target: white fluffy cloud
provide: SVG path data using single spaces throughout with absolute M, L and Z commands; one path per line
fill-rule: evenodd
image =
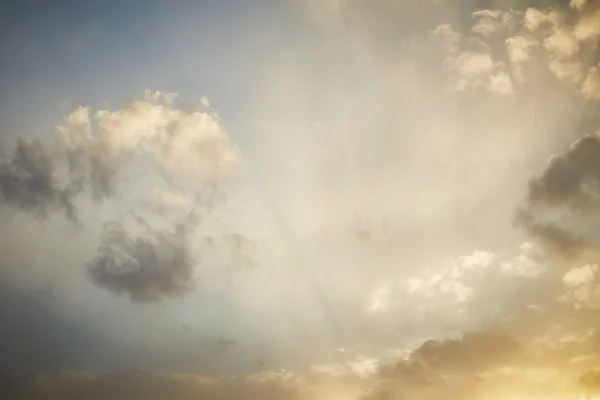
M 137 157 L 150 156 L 168 178 L 192 191 L 199 190 L 202 185 L 214 185 L 232 176 L 241 166 L 239 150 L 233 145 L 220 123 L 219 118 L 214 112 L 202 105 L 199 109 L 187 111 L 176 108 L 173 103 L 176 97 L 172 94 L 156 92 L 147 92 L 144 98 L 132 102 L 119 111 L 99 110 L 91 118 L 89 109 L 81 107 L 72 113 L 58 129 L 72 169 L 72 174 L 86 177 L 96 197 L 108 196 L 117 189 L 119 169 L 123 169 Z
M 411 277 L 396 283 L 389 283 L 377 290 L 368 300 L 367 307 L 373 312 L 383 317 L 398 313 L 415 327 L 422 323 L 429 325 L 452 326 L 468 325 L 477 326 L 485 321 L 496 319 L 500 320 L 506 316 L 529 312 L 529 308 L 536 299 L 535 291 L 541 287 L 538 278 L 547 271 L 537 258 L 540 250 L 526 242 L 515 257 L 507 258 L 485 251 L 477 251 L 447 263 L 441 268 L 434 268 L 432 272 Z M 422 315 L 427 315 L 433 320 L 421 321 Z
M 454 84 L 450 87 L 460 90 L 473 90 L 486 89 L 499 94 L 511 94 L 517 84 L 521 84 L 527 79 L 523 74 L 525 65 L 534 65 L 538 68 L 549 70 L 560 80 L 579 86 L 583 95 L 591 99 L 597 99 L 596 67 L 589 62 L 594 59 L 589 43 L 598 40 L 598 9 L 588 9 L 583 2 L 571 4 L 582 12 L 572 16 L 563 9 L 547 9 L 529 8 L 525 11 L 480 10 L 473 14 L 473 23 L 469 33 L 462 35 L 449 24 L 443 24 L 433 30 L 434 36 L 445 42 L 448 53 L 445 64 L 446 70 L 454 74 Z M 504 46 L 500 45 L 496 37 L 503 38 Z M 509 57 L 500 57 L 504 51 Z
M 581 307 L 596 309 L 600 308 L 600 284 L 597 279 L 598 271 L 598 265 L 585 265 L 580 267 L 572 269 L 565 274 L 563 278 L 567 291 L 561 298 L 561 300 L 571 303 L 577 308 L 583 308 Z

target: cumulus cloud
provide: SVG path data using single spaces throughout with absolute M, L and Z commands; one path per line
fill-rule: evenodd
M 544 41 L 544 45 L 547 50 L 559 59 L 567 59 L 571 57 L 578 52 L 579 48 L 579 43 L 574 36 L 573 36 L 568 32 L 557 30 L 551 36 L 547 37 Z
M 209 106 L 202 104 L 196 109 L 184 110 L 176 108 L 174 103 L 176 96 L 170 93 L 146 92 L 145 97 L 132 102 L 120 110 L 100 110 L 93 114 L 88 107 L 77 107 L 57 128 L 57 134 L 53 141 L 44 141 L 18 137 L 11 154 L 2 158 L 0 166 L 0 197 L 5 204 L 44 215 L 52 208 L 60 208 L 73 221 L 76 217 L 76 200 L 79 195 L 86 194 L 99 201 L 116 196 L 122 180 L 130 177 L 132 163 L 142 163 L 149 157 L 153 162 L 147 167 L 158 167 L 156 175 L 166 184 L 183 190 L 194 200 L 209 187 L 213 189 L 224 183 L 236 173 L 241 165 L 239 150 L 233 145 L 221 125 L 218 115 Z M 162 191 L 162 201 L 167 201 Z
M 125 293 L 129 295 L 132 301 L 143 303 L 160 301 L 163 297 L 180 296 L 189 293 L 195 287 L 193 274 L 195 262 L 189 248 L 189 227 L 183 224 L 176 226 L 173 231 L 161 232 L 151 232 L 145 237 L 131 237 L 120 222 L 114 222 L 106 225 L 102 242 L 94 259 L 88 263 L 87 267 L 89 275 L 94 283 L 116 293 Z
M 496 75 L 491 77 L 490 80 L 489 86 L 492 91 L 501 94 L 509 94 L 513 92 L 513 85 L 510 76 L 506 73 L 501 71 Z
M 498 65 L 492 59 L 490 54 L 484 51 L 476 51 L 466 50 L 454 57 L 448 57 L 446 60 L 446 69 L 456 75 L 456 81 L 455 88 L 460 91 L 469 90 L 480 87 L 485 87 L 489 84 L 499 88 L 506 87 L 506 80 L 511 81 L 507 76 L 493 81 L 492 76 Z
M 516 313 L 511 307 L 502 311 L 503 306 L 493 307 L 494 299 L 504 299 L 506 303 L 521 302 L 519 306 L 523 309 L 533 300 L 537 280 L 544 272 L 544 267 L 537 259 L 539 250 L 534 248 L 531 244 L 525 243 L 518 255 L 512 258 L 505 258 L 487 251 L 476 251 L 468 255 L 462 256 L 429 273 L 425 273 L 409 277 L 397 284 L 389 283 L 381 287 L 371 296 L 369 306 L 372 310 L 389 311 L 402 313 L 407 318 L 416 309 L 428 313 L 441 323 L 452 321 L 470 319 L 478 323 L 485 319 L 496 318 L 500 320 L 502 315 Z M 410 322 L 416 326 L 419 322 L 415 320 Z
M 506 40 L 507 47 L 509 52 L 509 57 L 512 62 L 517 64 L 528 60 L 531 56 L 531 49 L 539 44 L 535 39 L 528 36 L 514 36 L 507 39 Z
M 554 10 L 542 10 L 535 8 L 529 7 L 526 11 L 524 16 L 524 20 L 525 26 L 529 31 L 535 31 L 542 27 L 547 28 L 547 25 L 553 26 L 559 18 L 558 12 Z
M 582 70 L 583 68 L 581 63 L 576 61 L 570 61 L 552 60 L 549 64 L 550 69 L 558 79 L 562 80 L 566 80 L 574 82 L 580 82 L 582 75 Z M 585 95 L 585 86 L 582 90 Z
M 442 39 L 448 53 L 445 64 L 446 71 L 455 74 L 453 89 L 473 91 L 484 89 L 503 95 L 512 93 L 514 89 L 544 70 L 551 72 L 558 79 L 579 88 L 584 96 L 592 100 L 597 99 L 596 70 L 594 53 L 599 35 L 597 31 L 599 10 L 582 2 L 571 4 L 577 13 L 561 7 L 538 8 L 530 7 L 524 11 L 518 10 L 485 9 L 474 12 L 470 31 L 463 34 L 450 24 L 442 24 L 432 31 L 435 37 Z
M 582 41 L 586 41 L 592 39 L 597 39 L 600 35 L 600 8 L 596 7 L 590 7 L 590 10 L 583 15 L 575 27 L 574 34 L 578 39 Z M 583 5 L 581 5 L 577 8 L 583 8 Z
M 482 53 L 477 53 L 465 52 L 456 60 L 457 64 L 457 69 L 460 74 L 467 77 L 483 75 L 490 73 L 493 67 L 493 62 L 489 54 Z
M 598 265 L 591 265 L 587 264 L 583 266 L 574 268 L 566 273 L 563 278 L 567 291 L 560 299 L 570 303 L 576 308 L 581 308 L 596 309 L 600 308 L 600 285 L 598 282 Z
M 71 168 L 71 174 L 84 184 L 89 186 L 96 200 L 112 196 L 118 188 L 118 175 L 129 164 L 143 156 L 150 156 L 166 178 L 178 185 L 197 191 L 204 185 L 214 185 L 232 176 L 240 165 L 239 151 L 232 143 L 220 123 L 218 115 L 204 105 L 198 109 L 186 110 L 179 109 L 174 106 L 175 95 L 158 92 L 147 92 L 144 98 L 132 102 L 120 110 L 99 110 L 91 118 L 89 108 L 79 108 L 66 118 L 64 123 L 58 127 L 60 143 L 64 149 Z

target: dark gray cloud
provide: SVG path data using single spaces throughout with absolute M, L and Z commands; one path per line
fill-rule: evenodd
M 574 143 L 568 151 L 563 155 L 552 159 L 542 175 L 530 182 L 528 199 L 531 204 L 537 206 L 566 206 L 576 211 L 586 212 L 598 209 L 600 205 L 596 196 L 598 190 L 594 186 L 600 184 L 600 138 L 596 135 L 587 135 Z
M 595 217 L 600 209 L 600 138 L 595 134 L 585 136 L 573 144 L 567 152 L 560 156 L 552 158 L 540 176 L 536 177 L 530 181 L 526 201 L 518 209 L 516 215 L 517 223 L 534 237 L 561 255 L 571 257 L 596 246 L 592 236 L 577 222 L 582 219 Z M 546 217 L 553 215 L 564 215 L 562 219 L 550 219 Z
M 556 224 L 537 220 L 535 216 L 531 214 L 531 210 L 525 207 L 517 209 L 516 218 L 517 225 L 525 229 L 530 235 L 539 240 L 549 249 L 561 256 L 569 258 L 576 256 L 589 247 L 589 243 L 572 231 Z
M 144 236 L 131 236 L 118 221 L 106 224 L 102 243 L 99 247 L 96 257 L 87 264 L 87 271 L 92 281 L 99 286 L 119 294 L 128 294 L 132 301 L 142 303 L 156 302 L 166 297 L 175 297 L 187 294 L 195 288 L 193 274 L 195 263 L 188 244 L 188 238 L 190 226 L 185 224 L 176 225 L 173 231 L 150 231 Z
M 52 210 L 62 210 L 68 218 L 74 221 L 77 219 L 77 211 L 73 202 L 74 190 L 67 185 L 62 188 L 55 175 L 56 167 L 54 158 L 50 151 L 38 140 L 27 140 L 18 136 L 12 157 L 0 159 L 0 201 L 15 208 L 33 212 L 40 217 L 44 217 Z

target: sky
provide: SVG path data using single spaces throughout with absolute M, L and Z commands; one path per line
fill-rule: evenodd
M 549 0 L 287 0 L 43 2 L 4 2 L 0 7 L 0 363 L 0 388 L 8 399 L 296 399 L 300 400 L 493 399 L 556 399 L 600 396 L 600 233 L 597 228 L 600 203 L 600 5 L 594 0 L 553 1 Z

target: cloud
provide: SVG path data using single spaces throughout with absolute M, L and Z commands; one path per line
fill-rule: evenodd
M 433 271 L 413 276 L 395 284 L 390 282 L 376 290 L 370 299 L 370 308 L 382 312 L 391 310 L 395 313 L 402 313 L 405 319 L 412 315 L 412 310 L 428 311 L 440 324 L 455 319 L 462 320 L 467 317 L 478 323 L 484 320 L 496 318 L 501 319 L 501 315 L 516 312 L 510 307 L 502 311 L 503 306 L 493 307 L 491 303 L 503 298 L 506 303 L 521 302 L 520 306 L 523 310 L 532 300 L 532 296 L 539 277 L 544 274 L 545 269 L 537 259 L 539 250 L 534 248 L 531 244 L 525 243 L 516 257 L 506 258 L 487 251 L 477 251 L 437 268 Z M 410 321 L 415 327 L 419 321 Z M 431 320 L 425 322 L 431 325 Z
M 491 77 L 489 85 L 492 91 L 501 94 L 509 94 L 513 92 L 513 85 L 510 76 L 506 73 L 501 71 L 496 75 Z
M 600 163 L 600 138 L 595 134 L 590 134 L 576 141 L 565 154 L 552 158 L 541 175 L 531 180 L 529 184 L 526 202 L 517 210 L 517 220 L 530 234 L 561 254 L 572 256 L 595 247 L 593 236 L 585 235 L 585 228 L 579 220 L 577 216 L 589 216 L 593 217 L 600 208 L 598 189 L 600 184 Z M 564 220 L 556 222 L 547 219 L 565 212 L 569 212 L 570 220 L 565 224 Z
M 96 112 L 92 119 L 88 108 L 78 108 L 58 127 L 59 139 L 71 167 L 71 174 L 80 184 L 89 186 L 95 199 L 99 200 L 115 195 L 118 188 L 118 178 L 132 161 L 150 157 L 154 164 L 168 181 L 192 191 L 199 191 L 203 186 L 212 186 L 223 182 L 237 172 L 241 164 L 239 151 L 232 143 L 220 123 L 218 115 L 203 102 L 197 109 L 182 110 L 174 107 L 175 95 L 161 92 L 146 92 L 145 97 L 132 102 L 120 110 L 101 110 Z
M 77 211 L 73 202 L 73 191 L 67 186 L 63 188 L 55 176 L 56 165 L 51 152 L 38 140 L 28 140 L 19 136 L 16 140 L 16 145 L 11 158 L 0 158 L 0 202 L 19 209 L 33 212 L 40 217 L 45 217 L 52 210 L 58 210 L 65 213 L 68 218 L 74 221 L 77 219 Z
M 473 33 L 479 34 L 488 37 L 500 32 L 505 29 L 509 29 L 512 24 L 512 18 L 510 13 L 499 11 L 501 10 L 478 10 L 473 13 L 473 17 L 476 21 L 471 29 Z
M 526 36 L 514 36 L 506 39 L 507 49 L 508 47 L 510 61 L 517 64 L 528 60 L 531 56 L 531 49 L 538 45 L 538 42 L 534 39 L 530 37 Z
M 530 182 L 528 199 L 532 204 L 559 205 L 564 204 L 574 209 L 585 210 L 597 206 L 583 185 L 587 183 L 594 184 L 598 179 L 597 156 L 600 152 L 600 138 L 596 135 L 588 135 L 576 141 L 564 155 L 552 158 L 543 173 L 537 178 Z
M 600 35 L 600 8 L 595 7 L 590 7 L 591 9 L 581 17 L 574 29 L 574 35 L 581 41 L 586 41 L 592 39 L 597 39 Z
M 579 286 L 588 282 L 594 277 L 598 269 L 598 266 L 585 265 L 585 266 L 573 269 L 566 273 L 563 279 L 566 285 L 573 287 Z
M 136 100 L 117 111 L 99 110 L 92 117 L 89 107 L 78 107 L 58 126 L 54 140 L 48 141 L 18 137 L 11 155 L 0 159 L 0 200 L 5 204 L 44 216 L 52 209 L 61 209 L 71 221 L 77 218 L 76 201 L 81 194 L 91 195 L 98 202 L 117 196 L 122 180 L 134 179 L 135 167 L 149 158 L 151 162 L 147 167 L 145 178 L 178 188 L 194 199 L 209 189 L 214 189 L 225 183 L 238 172 L 241 165 L 239 150 L 233 145 L 220 123 L 218 115 L 204 102 L 198 108 L 185 110 L 175 108 L 176 94 L 147 91 L 144 98 Z M 153 173 L 149 173 L 153 168 L 159 168 Z
M 474 21 L 470 28 L 470 32 L 461 35 L 459 27 L 454 27 L 448 23 L 440 25 L 433 33 L 436 38 L 443 39 L 448 54 L 444 66 L 446 70 L 456 74 L 455 81 L 450 87 L 462 91 L 477 91 L 483 88 L 502 95 L 520 92 L 520 87 L 530 81 L 534 81 L 543 70 L 549 71 L 558 79 L 579 88 L 584 96 L 592 100 L 597 100 L 596 70 L 594 52 L 597 45 L 600 9 L 582 4 L 573 4 L 578 13 L 559 7 L 539 8 L 529 7 L 524 12 L 518 9 L 507 11 L 497 9 L 479 10 L 473 13 Z
M 536 8 L 527 8 L 524 17 L 524 23 L 527 30 L 531 31 L 535 31 L 547 23 L 554 24 L 558 17 L 558 13 L 554 10 L 548 11 L 543 11 Z
M 454 53 L 458 50 L 460 41 L 462 36 L 459 32 L 454 31 L 451 25 L 446 23 L 439 25 L 432 31 L 432 35 L 440 40 L 444 46 L 446 50 L 450 53 Z
M 511 362 L 521 352 L 518 343 L 509 336 L 502 333 L 476 332 L 465 334 L 462 338 L 439 341 L 430 340 L 424 343 L 410 354 L 407 359 L 394 364 L 384 366 L 380 371 L 380 384 L 362 399 L 370 399 L 419 398 L 430 399 L 437 398 L 444 393 L 446 397 L 460 399 L 470 395 L 472 396 L 481 383 L 479 376 L 484 373 Z
M 476 332 L 466 334 L 460 339 L 451 339 L 440 341 L 428 341 L 424 343 L 411 354 L 407 362 L 400 363 L 400 365 L 409 365 L 413 363 L 423 363 L 434 372 L 450 371 L 465 372 L 478 372 L 496 365 L 505 363 L 518 351 L 519 347 L 516 341 L 505 334 L 497 333 Z M 486 356 L 481 357 L 482 353 Z
M 490 73 L 493 68 L 493 62 L 489 54 L 486 54 L 482 52 L 477 53 L 473 52 L 466 52 L 462 54 L 456 59 L 458 72 L 462 75 L 468 77 L 476 77 Z
M 586 0 L 571 0 L 570 2 L 570 6 L 575 9 L 580 9 L 584 7 L 586 3 Z
M 577 309 L 583 308 L 594 309 L 600 308 L 600 285 L 598 282 L 598 265 L 591 265 L 587 264 L 583 266 L 571 269 L 564 275 L 563 280 L 568 291 L 561 297 L 561 300 L 572 304 Z
M 119 294 L 124 293 L 128 294 L 132 301 L 142 303 L 156 302 L 166 297 L 175 297 L 187 294 L 195 288 L 193 273 L 195 264 L 189 248 L 189 226 L 183 225 L 177 225 L 173 231 L 159 232 L 150 231 L 145 237 L 131 237 L 120 222 L 106 224 L 103 240 L 94 259 L 87 264 L 88 273 L 92 281 L 99 286 Z
M 444 69 L 452 75 L 454 80 L 453 88 L 459 91 L 472 90 L 483 88 L 495 93 L 505 95 L 513 93 L 513 78 L 506 72 L 506 65 L 502 62 L 494 61 L 488 50 L 483 49 L 481 50 L 465 50 L 455 55 L 449 55 L 445 60 L 444 65 Z
M 571 57 L 576 54 L 579 50 L 579 43 L 576 38 L 569 33 L 558 29 L 551 36 L 547 37 L 544 41 L 544 47 L 552 54 L 559 59 L 567 59 Z
M 583 67 L 581 63 L 577 61 L 568 61 L 552 60 L 549 65 L 550 69 L 558 79 L 570 81 L 574 82 L 578 82 L 581 80 Z M 585 95 L 585 85 L 583 89 Z
M 530 398 L 565 395 L 574 396 L 581 394 L 581 385 L 577 383 L 579 375 L 595 362 L 588 356 L 573 357 L 574 354 L 583 354 L 586 348 L 582 341 L 589 342 L 590 335 L 580 338 L 571 336 L 558 345 L 536 343 L 529 338 L 518 339 L 510 334 L 494 329 L 467 333 L 458 339 L 436 340 L 427 341 L 410 353 L 405 359 L 395 363 L 382 366 L 376 386 L 365 394 L 361 399 L 394 399 L 398 398 L 419 399 L 435 399 L 441 396 L 454 399 L 477 398 L 504 398 L 508 396 Z M 594 378 L 587 379 L 592 387 Z

